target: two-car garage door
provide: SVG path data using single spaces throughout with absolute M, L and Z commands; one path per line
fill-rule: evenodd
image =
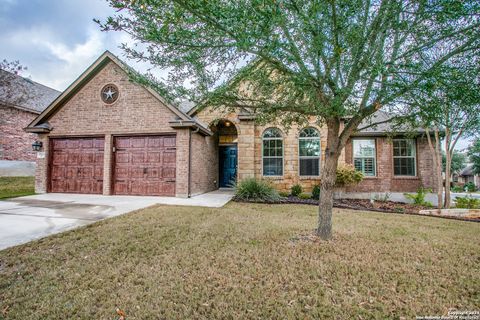
M 129 137 L 115 137 L 113 143 L 112 170 L 112 190 L 114 194 L 129 195 L 144 195 L 175 196 L 176 148 L 176 141 L 175 136 L 131 136 Z M 101 194 L 103 189 L 104 148 L 104 138 L 82 137 L 80 138 L 56 138 L 51 141 L 52 150 L 51 167 L 51 176 L 50 192 L 61 192 Z

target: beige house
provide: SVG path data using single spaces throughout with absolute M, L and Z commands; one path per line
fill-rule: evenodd
M 271 180 L 280 190 L 286 190 L 298 182 L 307 191 L 320 182 L 326 135 L 325 128 L 319 127 L 313 117 L 307 127 L 294 127 L 287 131 L 283 128 L 267 125 L 258 125 L 250 114 L 241 111 L 228 113 L 219 109 L 209 108 L 201 110 L 172 105 L 153 90 L 129 81 L 126 65 L 109 52 L 105 52 L 66 90 L 25 129 L 36 134 L 43 147 L 37 154 L 36 192 L 59 192 L 172 196 L 185 197 L 210 191 L 222 187 L 231 187 L 234 182 L 249 177 Z M 341 158 L 341 163 L 351 163 L 367 177 L 361 184 L 345 191 L 358 192 L 414 191 L 421 186 L 435 188 L 432 160 L 424 138 L 387 137 L 388 127 L 360 132 L 350 141 Z

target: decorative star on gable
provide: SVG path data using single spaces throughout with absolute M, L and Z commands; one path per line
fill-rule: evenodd
M 111 84 L 104 86 L 104 87 L 101 92 L 102 98 L 102 100 L 106 103 L 111 103 L 115 102 L 118 96 L 118 90 L 116 86 L 112 84 Z

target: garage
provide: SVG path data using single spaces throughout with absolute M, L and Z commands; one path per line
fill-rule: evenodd
M 52 138 L 50 143 L 51 147 L 50 192 L 80 193 L 93 194 L 102 194 L 103 188 L 104 147 L 104 138 L 96 137 L 83 137 L 79 138 Z
M 114 159 L 113 182 L 113 193 L 117 195 L 140 195 L 163 196 L 175 196 L 176 166 L 176 139 L 175 135 L 152 135 L 150 136 L 122 136 L 114 137 Z

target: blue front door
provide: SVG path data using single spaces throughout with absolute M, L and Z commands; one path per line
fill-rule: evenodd
M 222 187 L 231 187 L 235 184 L 237 171 L 237 146 L 219 146 L 219 168 L 220 172 L 219 173 L 220 177 L 219 186 Z

